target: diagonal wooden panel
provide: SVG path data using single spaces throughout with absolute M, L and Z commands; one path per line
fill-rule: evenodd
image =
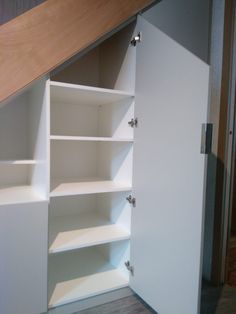
M 47 73 L 106 34 L 114 29 L 144 8 L 154 2 L 153 0 L 67 0 L 48 0 L 42 4 L 0 27 L 0 102 L 12 95 L 43 75 Z

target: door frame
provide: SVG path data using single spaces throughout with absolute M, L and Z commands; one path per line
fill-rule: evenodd
M 212 251 L 211 278 L 212 284 L 219 285 L 225 282 L 226 276 L 226 256 L 228 243 L 229 229 L 231 214 L 231 193 L 233 185 L 233 154 L 235 153 L 233 147 L 236 135 L 232 131 L 234 127 L 234 117 L 235 107 L 234 102 L 235 98 L 236 68 L 236 58 L 233 58 L 233 52 L 236 52 L 235 27 L 235 0 L 225 0 L 224 4 L 225 8 L 223 24 L 223 28 L 222 67 L 219 69 L 221 78 L 221 85 L 219 93 L 219 103 L 218 130 L 217 138 L 215 139 L 217 148 L 215 152 L 216 164 L 216 174 L 214 204 L 213 246 Z M 213 0 L 213 16 L 217 6 L 218 0 Z M 212 96 L 211 106 L 215 106 L 214 99 Z M 211 54 L 216 54 L 216 51 L 212 51 Z M 213 26 L 212 34 L 215 32 Z
M 236 183 L 235 178 L 236 173 L 235 169 L 236 163 L 235 156 L 236 158 L 236 114 L 236 108 L 235 104 L 236 98 L 236 36 L 236 4 L 233 0 L 232 9 L 232 26 L 230 42 L 231 44 L 230 57 L 229 55 L 230 65 L 229 71 L 230 73 L 229 93 L 228 108 L 227 131 L 227 135 L 226 142 L 227 140 L 226 155 L 227 159 L 226 166 L 225 191 L 225 209 L 224 213 L 225 217 L 224 222 L 223 247 L 223 254 L 222 277 L 222 281 L 225 282 L 227 281 L 228 267 L 228 253 L 229 243 L 231 231 L 232 215 L 233 201 L 233 195 L 234 187 Z

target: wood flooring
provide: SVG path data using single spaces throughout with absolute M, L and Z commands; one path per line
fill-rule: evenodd
M 230 286 L 236 286 L 236 236 L 234 235 L 235 236 L 231 236 L 229 243 L 228 263 L 228 277 L 227 281 Z
M 131 296 L 114 301 L 103 305 L 99 306 L 86 310 L 80 311 L 73 314 L 146 314 L 157 313 L 154 311 L 138 297 L 134 295 L 135 296 Z
M 226 285 L 223 287 L 213 287 L 207 284 L 208 283 L 203 283 L 202 295 L 201 306 L 201 314 L 236 314 L 236 288 Z M 136 295 L 128 297 L 122 299 L 99 306 L 86 310 L 74 313 L 75 314 L 152 314 L 156 313 Z
M 236 314 L 236 288 L 228 285 L 225 285 L 222 291 L 220 299 L 215 313 L 213 314 Z

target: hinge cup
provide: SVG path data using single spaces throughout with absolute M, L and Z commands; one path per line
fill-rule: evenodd
M 132 128 L 135 127 L 139 126 L 138 125 L 138 119 L 137 118 L 133 119 L 133 117 L 128 123 Z
M 126 197 L 126 199 L 134 208 L 136 205 L 136 199 L 131 196 L 133 195 L 128 195 L 130 196 Z
M 140 32 L 135 36 L 133 37 L 130 43 L 131 43 L 131 45 L 135 47 L 139 41 L 140 43 L 141 41 L 141 33 Z
M 128 270 L 129 272 L 130 270 L 131 275 L 134 276 L 134 270 L 133 266 L 131 266 L 129 261 L 125 262 L 125 265 Z

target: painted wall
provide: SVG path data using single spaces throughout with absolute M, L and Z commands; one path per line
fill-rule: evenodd
M 210 8 L 210 4 L 211 0 L 163 0 L 154 6 L 143 14 L 145 18 L 155 25 L 171 37 L 203 60 L 208 61 L 209 40 Z
M 46 0 L 0 0 L 0 24 L 3 24 L 14 18 L 23 13 L 29 10 L 45 1 Z

